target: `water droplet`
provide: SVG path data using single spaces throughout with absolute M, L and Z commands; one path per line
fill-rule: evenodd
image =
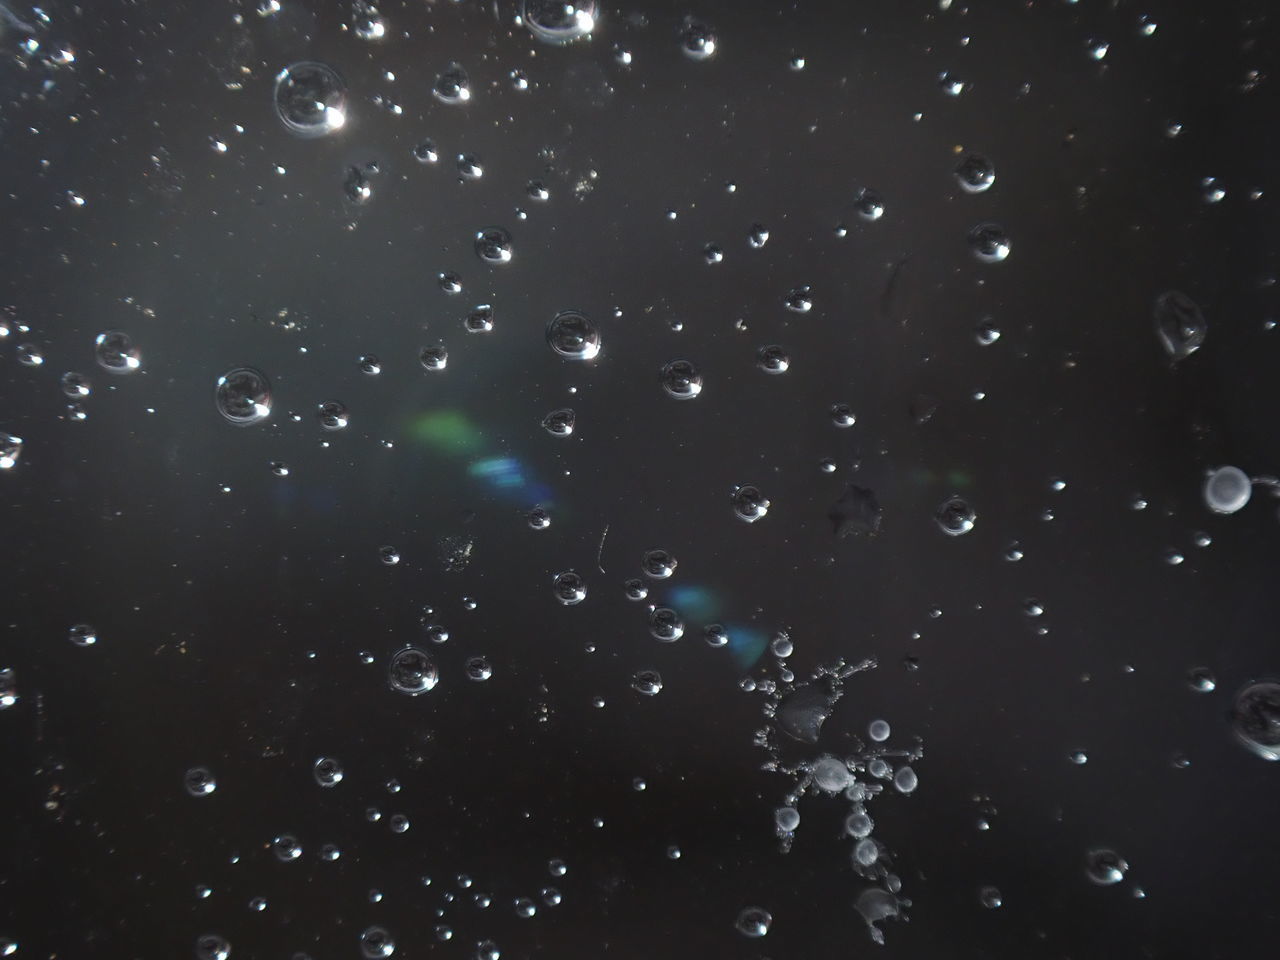
M 408 817 L 403 814 L 394 814 L 389 821 L 389 827 L 392 832 L 396 834 L 404 834 L 410 829 L 411 823 Z
M 800 815 L 797 809 L 791 806 L 784 806 L 775 809 L 774 814 L 775 827 L 781 833 L 789 833 L 795 831 L 800 823 Z
M 349 423 L 349 414 L 347 408 L 342 402 L 335 400 L 321 402 L 317 407 L 317 419 L 324 430 L 333 432 L 345 429 Z
M 681 851 L 679 847 L 673 844 L 668 846 L 666 849 L 666 854 L 669 860 L 677 860 L 681 858 Z
M 492 332 L 494 325 L 494 315 L 492 307 L 486 304 L 478 306 L 467 315 L 464 322 L 464 328 L 469 333 L 483 333 Z
M 768 374 L 777 375 L 785 373 L 789 368 L 791 359 L 783 347 L 776 345 L 766 345 L 757 350 L 756 361 L 758 368 Z
M 486 227 L 476 233 L 474 241 L 476 255 L 484 262 L 491 265 L 510 263 L 513 255 L 512 239 L 508 231 L 500 227 Z
M 224 938 L 214 934 L 206 934 L 196 938 L 195 953 L 197 960 L 229 960 L 231 953 L 231 944 Z
M 81 647 L 88 647 L 96 644 L 97 638 L 95 629 L 90 625 L 81 623 L 73 626 L 69 630 L 68 635 L 71 642 L 75 645 Z
M 215 390 L 215 401 L 218 411 L 227 421 L 238 426 L 246 426 L 258 423 L 270 416 L 272 405 L 272 386 L 264 373 L 251 367 L 237 367 L 224 374 L 217 380 Z
M 666 550 L 660 549 L 654 549 L 646 552 L 642 558 L 642 570 L 648 576 L 654 579 L 665 579 L 671 577 L 678 564 L 676 558 Z
M 574 431 L 576 416 L 574 411 L 570 408 L 559 408 L 548 413 L 542 420 L 542 428 L 555 437 L 570 437 Z
M 762 908 L 753 906 L 744 908 L 739 914 L 735 926 L 738 932 L 749 938 L 761 938 L 768 934 L 772 921 L 771 915 Z
M 196 766 L 186 772 L 184 779 L 184 786 L 188 794 L 193 797 L 201 797 L 211 795 L 216 789 L 216 779 L 208 768 Z
M 994 167 L 990 160 L 984 156 L 976 153 L 968 153 L 959 161 L 954 169 L 954 174 L 960 186 L 966 193 L 975 194 L 985 192 L 993 185 L 995 178 L 995 172 Z
M 582 602 L 587 597 L 587 588 L 584 579 L 574 571 L 568 571 L 558 574 L 553 581 L 553 592 L 557 600 L 566 606 L 575 605 Z
M 300 62 L 287 67 L 277 75 L 274 90 L 274 102 L 277 115 L 287 129 L 298 136 L 311 138 L 330 134 L 342 128 L 346 121 L 346 85 L 336 71 L 326 65 L 315 62 Z
M 1068 758 L 1072 764 L 1079 765 L 1085 765 L 1088 761 L 1088 755 L 1083 751 L 1075 751 L 1068 755 Z
M 549 511 L 541 507 L 535 507 L 527 513 L 526 518 L 528 524 L 531 529 L 538 530 L 546 530 L 551 524 L 551 517 Z
M 469 77 L 466 71 L 460 64 L 453 62 L 436 78 L 432 92 L 436 99 L 442 103 L 453 105 L 465 103 L 470 100 L 471 96 Z
M 748 523 L 753 523 L 765 517 L 771 504 L 770 500 L 754 485 L 748 484 L 736 487 L 731 495 L 730 501 L 735 516 Z
M 838 427 L 845 428 L 852 427 L 856 422 L 856 417 L 848 403 L 835 403 L 830 409 L 830 413 L 833 423 Z
M 1140 36 L 1150 36 L 1155 33 L 1158 25 L 1156 21 L 1149 15 L 1140 15 L 1138 19 L 1138 32 Z
M 946 95 L 954 97 L 958 97 L 964 90 L 966 86 L 965 82 L 955 77 L 947 71 L 944 71 L 939 74 L 939 86 Z
M 969 245 L 977 259 L 985 263 L 993 263 L 1005 260 L 1011 251 L 1011 244 L 1002 226 L 991 223 L 983 223 L 973 228 L 968 235 Z
M 1184 555 L 1176 549 L 1170 548 L 1164 551 L 1163 558 L 1166 563 L 1172 566 L 1177 566 L 1182 564 L 1185 559 Z
M 650 614 L 650 632 L 653 637 L 661 642 L 675 642 L 683 636 L 684 630 L 684 623 L 676 612 L 668 608 L 657 608 Z
M 319 757 L 313 765 L 313 777 L 318 785 L 325 788 L 330 788 L 335 786 L 344 779 L 344 769 L 338 760 L 328 757 Z
M 591 360 L 599 354 L 601 347 L 601 339 L 597 326 L 582 313 L 570 310 L 559 313 L 549 322 L 546 333 L 547 342 L 553 351 L 561 357 L 574 360 Z
M 646 599 L 648 595 L 648 586 L 640 578 L 630 578 L 624 582 L 624 591 L 627 598 L 632 601 L 640 601 Z
M 388 670 L 388 681 L 392 689 L 410 696 L 417 696 L 431 690 L 437 685 L 439 677 L 437 667 L 424 650 L 413 646 L 405 646 L 396 652 L 390 659 Z
M 1215 177 L 1204 177 L 1201 182 L 1202 197 L 1205 203 L 1214 204 L 1221 202 L 1226 197 L 1226 191 Z
M 438 283 L 442 291 L 447 294 L 452 295 L 460 293 L 463 288 L 461 277 L 457 273 L 451 272 L 441 272 L 438 276 Z
M 790 289 L 785 296 L 783 302 L 786 309 L 796 313 L 808 313 L 813 307 L 812 295 L 810 286 L 804 285 Z
M 1207 331 L 1207 324 L 1199 307 L 1190 297 L 1176 290 L 1170 290 L 1161 294 L 1154 303 L 1153 314 L 1157 336 L 1165 350 L 1175 362 L 1184 359 L 1203 345 Z
M 367 168 L 351 166 L 348 170 L 343 182 L 344 194 L 350 202 L 359 205 L 367 204 L 372 198 L 373 193 L 370 172 Z
M 883 199 L 877 191 L 869 188 L 862 188 L 856 197 L 854 203 L 854 208 L 861 219 L 868 221 L 875 221 L 881 218 L 886 210 Z
M 296 837 L 290 834 L 283 834 L 275 837 L 271 843 L 272 852 L 280 862 L 290 862 L 298 859 L 302 853 L 302 848 Z
M 419 355 L 420 363 L 425 370 L 436 372 L 445 370 L 447 366 L 448 356 L 447 348 L 442 344 L 435 344 L 423 348 Z
M 718 264 L 723 261 L 724 255 L 722 248 L 714 244 L 709 244 L 704 247 L 703 254 L 704 261 L 709 265 Z
M 954 537 L 968 533 L 973 529 L 976 518 L 976 513 L 970 505 L 963 499 L 957 496 L 951 496 L 936 509 L 934 517 L 935 521 L 940 530 L 946 534 Z
M 434 141 L 430 139 L 424 139 L 414 146 L 411 153 L 416 161 L 422 164 L 434 164 L 438 162 L 439 158 L 439 151 Z
M 381 546 L 378 552 L 380 561 L 384 564 L 390 566 L 399 564 L 401 558 L 397 550 L 394 546 Z
M 1243 508 L 1251 500 L 1252 484 L 1247 474 L 1239 468 L 1230 465 L 1217 468 L 1210 473 L 1204 483 L 1203 494 L 1206 505 L 1211 511 L 1221 514 L 1232 514 Z
M 474 955 L 474 960 L 500 960 L 501 953 L 497 945 L 492 940 L 485 940 L 478 943 Z
M 991 318 L 984 318 L 978 325 L 975 330 L 975 339 L 979 345 L 986 346 L 993 344 L 1000 338 L 1001 332 L 994 322 Z
M 359 941 L 362 956 L 368 960 L 376 960 L 392 956 L 395 951 L 395 942 L 391 935 L 385 928 L 378 926 L 370 926 L 361 933 Z
M 1128 863 L 1114 851 L 1106 848 L 1098 848 L 1090 851 L 1086 856 L 1086 874 L 1091 881 L 1099 885 L 1112 885 L 1120 882 L 1123 878 L 1128 869 Z
M 381 373 L 382 368 L 380 359 L 374 355 L 364 355 L 359 358 L 359 366 L 362 372 L 371 376 L 375 376 Z
M 86 398 L 91 395 L 91 383 L 85 375 L 74 372 L 66 372 L 60 378 L 59 383 L 63 395 L 70 399 L 76 400 Z
M 482 178 L 484 171 L 483 166 L 477 155 L 467 153 L 456 156 L 456 167 L 459 174 L 464 180 L 476 180 Z
M 683 359 L 677 359 L 668 363 L 663 367 L 660 378 L 663 389 L 670 396 L 676 399 L 692 399 L 700 394 L 703 384 L 702 376 L 691 361 Z
M 557 859 L 551 859 L 548 863 L 548 872 L 553 877 L 559 877 L 564 876 L 567 872 L 567 866 L 563 860 Z
M 1087 55 L 1092 59 L 1099 61 L 1103 60 L 1109 51 L 1110 44 L 1108 42 L 1094 38 L 1089 38 L 1085 44 Z
M 910 766 L 905 766 L 896 770 L 893 776 L 893 780 L 894 786 L 900 793 L 907 794 L 914 792 L 918 785 L 918 776 Z
M 1039 601 L 1033 598 L 1029 598 L 1023 602 L 1023 610 L 1026 616 L 1034 618 L 1044 615 L 1044 607 Z
M 1273 761 L 1280 760 L 1280 683 L 1268 680 L 1250 684 L 1237 694 L 1232 711 L 1232 725 L 1235 735 L 1245 746 L 1264 759 Z
M 868 734 L 871 740 L 875 742 L 883 742 L 889 738 L 891 731 L 890 725 L 886 721 L 878 719 L 871 722 L 868 728 Z
M 634 672 L 631 682 L 631 688 L 642 695 L 649 696 L 654 696 L 662 690 L 663 682 L 661 677 L 657 670 L 649 669 L 643 669 Z
M 1207 667 L 1197 667 L 1189 671 L 1187 675 L 1187 683 L 1193 691 L 1204 693 L 1213 692 L 1216 688 L 1216 681 L 1212 672 Z
M 754 249 L 760 249 L 764 247 L 769 239 L 770 233 L 767 227 L 759 223 L 755 223 L 751 225 L 748 234 L 748 243 Z
M 357 38 L 371 42 L 381 40 L 386 36 L 387 28 L 385 20 L 380 16 L 376 6 L 366 0 L 356 0 L 353 4 L 353 16 L 352 31 Z
M 44 357 L 36 345 L 29 343 L 20 343 L 15 349 L 15 357 L 23 366 L 36 367 L 41 366 L 44 362 Z
M 980 901 L 985 908 L 992 909 L 996 909 L 1002 906 L 1002 898 L 999 890 L 993 886 L 985 886 L 980 889 L 979 895 Z
M 485 658 L 481 656 L 472 656 L 464 663 L 464 670 L 468 679 L 475 682 L 482 682 L 488 680 L 492 675 L 493 669 L 491 663 Z
M 134 346 L 131 339 L 126 333 L 119 331 L 106 331 L 98 335 L 95 341 L 95 353 L 98 364 L 109 372 L 115 374 L 125 374 L 134 372 L 140 368 L 141 364 L 140 354 Z
M 524 0 L 521 11 L 521 20 L 538 40 L 554 44 L 564 44 L 588 35 L 594 30 L 597 20 L 597 4 L 592 0 Z
M 717 38 L 710 28 L 704 24 L 687 19 L 680 33 L 680 46 L 685 55 L 694 61 L 703 61 L 713 56 L 717 48 Z

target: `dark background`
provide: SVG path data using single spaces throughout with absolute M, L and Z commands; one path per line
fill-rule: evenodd
M 1241 957 L 1277 942 L 1277 769 L 1233 742 L 1229 713 L 1237 689 L 1280 671 L 1274 583 L 1280 526 L 1262 490 L 1239 515 L 1211 516 L 1200 497 L 1205 468 L 1230 462 L 1256 475 L 1280 470 L 1276 439 L 1277 106 L 1269 3 L 952 2 L 605 4 L 591 40 L 554 48 L 513 23 L 514 3 L 385 2 L 382 43 L 352 36 L 348 4 L 290 1 L 268 18 L 251 3 L 103 2 L 12 11 L 77 60 L 61 66 L 17 49 L 25 33 L 0 26 L 1 301 L 11 333 L 0 345 L 0 428 L 26 440 L 18 465 L 0 476 L 0 666 L 14 669 L 20 701 L 0 714 L 0 929 L 24 957 L 191 957 L 199 934 L 226 936 L 236 958 L 359 957 L 359 931 L 382 924 L 403 956 L 468 956 L 488 937 L 509 957 Z M 816 750 L 842 751 L 882 716 L 900 745 L 923 744 L 917 792 L 878 798 L 871 811 L 913 905 L 876 948 L 857 912 L 841 801 L 807 797 L 793 852 L 778 853 L 771 816 L 791 782 L 759 769 L 762 696 L 739 690 L 741 677 L 777 675 L 771 656 L 748 668 L 703 643 L 696 616 L 679 644 L 659 645 L 621 587 L 653 546 L 679 558 L 673 581 L 650 586 L 653 603 L 680 585 L 707 588 L 726 619 L 792 635 L 794 670 L 875 656 L 879 669 L 852 679 Z M 349 85 L 349 124 L 331 138 L 298 140 L 273 115 L 274 74 L 300 59 L 331 64 Z M 466 417 L 478 450 L 517 460 L 554 518 L 546 532 L 527 528 L 529 502 L 467 474 L 468 460 L 415 439 L 415 417 L 444 409 Z M 1209 324 L 1204 348 L 1174 367 L 1153 332 L 1152 301 L 1171 287 L 1198 301 Z M 266 371 L 276 391 L 269 421 L 237 430 L 214 407 L 215 378 L 242 363 Z M 563 362 L 544 343 L 546 321 L 568 308 L 597 320 L 605 348 L 593 363 Z M 834 537 L 828 511 L 850 481 L 874 490 L 884 512 L 879 536 Z M 419 699 L 387 689 L 387 659 L 407 641 L 430 647 L 442 680 Z M 139 373 L 114 377 L 94 363 L 95 335 L 128 331 L 144 360 Z M 687 404 L 664 395 L 657 371 L 676 356 L 698 363 L 706 388 Z M 1013 253 L 1000 264 L 979 264 L 964 239 L 983 220 L 1005 226 Z M 514 261 L 489 269 L 472 252 L 474 231 L 496 223 L 513 234 Z M 472 102 L 452 108 L 431 99 L 433 78 L 455 59 L 471 74 Z M 950 171 L 968 149 L 995 162 L 992 190 L 963 195 Z M 713 27 L 719 48 L 705 63 L 682 56 L 677 35 L 687 14 Z M 978 511 L 971 534 L 946 538 L 931 515 L 953 493 Z M 1085 854 L 1112 846 L 1131 866 L 1118 886 L 1090 884 Z M 74 369 L 94 381 L 83 423 L 69 417 L 57 377 Z M 772 503 L 756 525 L 734 519 L 729 493 L 756 483 Z M 587 578 L 587 601 L 559 607 L 549 580 L 569 568 Z M 774 914 L 766 939 L 743 939 L 733 920 L 750 903 Z M 518 920 L 510 903 L 551 883 L 565 902 Z M 350 427 L 324 436 L 313 410 L 331 398 L 350 407 Z M 348 169 L 377 162 L 367 205 L 345 198 Z M 786 375 L 763 375 L 754 352 L 776 342 L 792 355 Z M 318 755 L 341 759 L 345 781 L 321 791 L 310 772 Z M 539 422 L 561 405 L 577 411 L 572 438 L 550 437 Z M 884 195 L 884 218 L 863 223 L 852 204 L 864 185 Z M 183 773 L 202 764 L 218 777 L 211 797 L 188 797 Z M 476 304 L 493 304 L 495 330 L 469 336 L 461 319 Z M 266 845 L 284 831 L 304 844 L 299 862 L 279 864 Z M 645 666 L 662 671 L 662 693 L 641 698 L 628 679 Z M 786 313 L 781 297 L 800 283 L 812 286 L 813 311 Z M 440 540 L 473 545 L 465 570 L 446 570 Z M 417 351 L 443 340 L 448 370 L 424 373 Z M 452 158 L 478 154 L 484 177 L 460 183 Z M 1185 675 L 1200 666 L 1217 676 L 1215 692 L 1193 693 Z M 452 637 L 438 648 L 423 638 L 423 607 Z M 463 675 L 472 654 L 494 665 L 485 684 Z M 410 150 L 429 136 L 441 162 L 419 165 Z M 838 430 L 828 409 L 849 402 L 858 424 Z M 66 639 L 79 621 L 97 628 L 89 649 Z M 1003 332 L 986 348 L 973 335 L 985 316 Z M 44 365 L 20 365 L 17 344 L 36 344 Z M 460 273 L 463 293 L 443 294 L 438 272 Z M 745 242 L 754 221 L 771 230 L 761 251 Z M 958 98 L 940 89 L 943 70 L 967 84 Z M 983 885 L 1001 889 L 1001 909 L 980 905 Z M 546 204 L 525 194 L 535 176 L 552 191 Z M 379 377 L 359 371 L 364 353 L 382 358 Z M 1226 197 L 1205 202 L 1206 176 Z

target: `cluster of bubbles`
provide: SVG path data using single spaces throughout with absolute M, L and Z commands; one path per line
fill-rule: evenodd
M 852 664 L 842 660 L 818 668 L 806 678 L 799 681 L 785 663 L 793 644 L 784 634 L 771 645 L 776 661 L 777 679 L 747 680 L 747 688 L 765 694 L 763 712 L 766 723 L 755 733 L 755 744 L 768 754 L 761 768 L 790 778 L 791 786 L 773 813 L 773 830 L 783 853 L 789 851 L 801 822 L 800 802 L 805 796 L 840 797 L 848 804 L 843 830 L 851 845 L 851 868 L 865 883 L 852 904 L 867 925 L 871 938 L 879 944 L 885 941 L 878 922 L 901 915 L 911 902 L 900 896 L 902 885 L 886 845 L 873 835 L 875 825 L 867 806 L 889 788 L 900 794 L 911 794 L 919 783 L 911 763 L 923 756 L 919 742 L 907 749 L 885 746 L 891 735 L 889 723 L 879 719 L 869 723 L 866 742 L 855 739 L 853 745 L 838 752 L 816 750 L 823 728 L 845 693 L 845 683 L 851 676 L 875 668 L 874 659 Z

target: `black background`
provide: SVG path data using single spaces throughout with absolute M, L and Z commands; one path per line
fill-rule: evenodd
M 202 933 L 226 936 L 236 957 L 359 957 L 358 933 L 375 922 L 393 932 L 399 956 L 469 956 L 488 937 L 509 957 L 1243 957 L 1276 942 L 1276 769 L 1233 742 L 1228 714 L 1235 690 L 1280 670 L 1273 585 L 1280 531 L 1270 497 L 1218 518 L 1200 500 L 1205 468 L 1231 462 L 1256 475 L 1276 471 L 1276 100 L 1269 4 L 1095 2 L 662 3 L 604 8 L 591 40 L 550 47 L 513 22 L 514 3 L 386 2 L 383 42 L 353 37 L 347 4 L 289 1 L 265 19 L 249 3 L 51 3 L 36 36 L 77 56 L 57 68 L 16 50 L 23 33 L 4 28 L 0 297 L 11 333 L 0 345 L 0 428 L 26 440 L 18 465 L 0 476 L 0 666 L 14 669 L 20 701 L 0 715 L 0 930 L 28 957 L 187 957 Z M 674 584 L 710 589 L 729 619 L 792 635 L 794 670 L 876 656 L 879 669 L 853 678 L 819 745 L 839 753 L 878 716 L 925 750 L 914 795 L 880 797 L 871 809 L 913 906 L 875 948 L 858 913 L 840 801 L 807 798 L 793 852 L 778 853 L 771 816 L 790 782 L 760 770 L 761 695 L 741 692 L 733 654 L 704 645 L 696 617 L 679 644 L 659 645 L 621 587 L 653 546 L 679 558 Z M 456 410 L 484 452 L 511 457 L 550 491 L 551 528 L 528 529 L 525 502 L 467 474 L 467 460 L 415 440 L 416 416 Z M 325 139 L 293 138 L 273 114 L 274 74 L 300 59 L 331 64 L 349 85 L 348 125 Z M 388 656 L 422 636 L 423 606 L 450 631 L 434 692 L 411 699 L 386 688 Z M 1172 287 L 1198 301 L 1209 323 L 1205 346 L 1175 368 L 1155 338 L 1151 302 Z M 238 430 L 214 408 L 215 378 L 242 363 L 265 370 L 276 389 L 270 421 Z M 564 362 L 545 345 L 545 323 L 566 308 L 595 318 L 605 347 L 593 363 Z M 880 535 L 834 538 L 828 511 L 850 481 L 874 490 L 884 512 Z M 144 359 L 138 374 L 114 377 L 93 363 L 95 335 L 127 330 Z M 657 372 L 676 356 L 698 363 L 706 388 L 690 403 L 665 396 Z M 983 220 L 1005 226 L 1013 252 L 1000 264 L 979 264 L 964 239 Z M 490 269 L 471 250 L 475 231 L 495 223 L 513 234 L 514 261 Z M 966 196 L 950 171 L 968 149 L 993 158 L 993 189 Z M 1113 846 L 1131 866 L 1118 886 L 1091 885 L 1083 859 L 1096 846 Z M 682 56 L 677 36 L 687 14 L 713 27 L 719 48 L 705 63 Z M 954 492 L 978 511 L 971 534 L 946 538 L 931 515 Z M 434 102 L 430 84 L 455 59 L 471 73 L 467 106 Z M 93 379 L 84 423 L 68 417 L 57 377 L 73 369 Z M 772 503 L 756 525 L 734 519 L 729 493 L 756 483 Z M 549 580 L 569 568 L 588 579 L 586 602 L 558 606 Z M 748 903 L 773 912 L 768 938 L 745 940 L 732 922 Z M 565 902 L 518 920 L 510 903 L 551 883 Z M 323 437 L 313 410 L 330 398 L 350 407 L 350 427 Z M 367 205 L 345 198 L 347 169 L 376 161 Z M 317 755 L 339 757 L 347 777 L 326 792 L 310 776 Z M 791 370 L 773 378 L 755 368 L 756 349 L 784 345 Z M 218 777 L 211 797 L 187 797 L 183 773 L 202 764 Z M 561 405 L 578 415 L 572 438 L 550 437 L 539 422 Z M 886 198 L 882 220 L 862 222 L 852 203 L 864 185 Z M 494 305 L 494 331 L 469 336 L 461 319 L 477 303 Z M 303 858 L 279 864 L 266 845 L 282 831 L 298 835 Z M 446 372 L 424 373 L 416 353 L 437 340 L 450 348 Z M 665 689 L 641 698 L 628 681 L 640 667 L 660 669 Z M 473 544 L 465 570 L 445 569 L 442 537 Z M 467 681 L 462 663 L 479 653 L 495 670 L 485 684 Z M 484 177 L 460 183 L 452 158 L 478 154 Z M 810 284 L 814 310 L 788 314 L 782 296 Z M 1191 692 L 1187 671 L 1212 669 L 1217 691 Z M 76 622 L 97 628 L 93 648 L 67 642 Z M 984 348 L 973 331 L 989 315 L 1003 336 Z M 849 402 L 858 424 L 838 430 L 828 409 Z M 410 155 L 425 136 L 441 149 L 435 166 Z M 36 344 L 43 366 L 19 364 L 17 343 Z M 438 272 L 460 273 L 463 293 L 442 293 Z M 763 250 L 746 244 L 752 222 L 771 230 Z M 967 84 L 958 98 L 939 87 L 944 70 Z M 1000 888 L 1003 907 L 983 909 L 982 886 Z M 546 204 L 525 194 L 531 177 L 549 185 Z M 382 358 L 379 377 L 359 371 L 364 353 Z M 325 841 L 344 850 L 333 865 L 316 856 Z M 1226 195 L 1206 203 L 1206 176 Z

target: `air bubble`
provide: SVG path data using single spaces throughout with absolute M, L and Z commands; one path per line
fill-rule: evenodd
M 104 369 L 113 374 L 124 374 L 133 373 L 141 367 L 140 355 L 128 334 L 120 331 L 106 331 L 97 336 L 95 342 L 95 354 L 98 364 Z
M 287 67 L 277 75 L 274 90 L 274 100 L 277 116 L 288 130 L 298 136 L 312 138 L 330 134 L 342 128 L 346 121 L 346 86 L 342 79 L 331 67 L 317 62 L 300 62 Z
M 448 360 L 448 349 L 442 344 L 434 344 L 423 348 L 420 352 L 419 357 L 420 364 L 426 371 L 439 372 L 446 369 Z
M 586 599 L 587 589 L 584 579 L 574 571 L 568 571 L 558 574 L 553 581 L 553 594 L 560 603 L 567 606 L 576 605 Z
M 599 354 L 601 346 L 600 334 L 595 324 L 582 313 L 575 311 L 563 311 L 555 316 L 548 324 L 546 335 L 547 343 L 555 353 L 567 359 L 578 360 L 591 360 Z
M 319 757 L 313 765 L 313 777 L 318 785 L 325 788 L 334 787 L 344 779 L 344 771 L 340 761 L 330 757 Z
M 683 621 L 675 611 L 668 608 L 657 608 L 650 614 L 650 633 L 653 637 L 661 642 L 675 642 L 682 637 L 685 629 Z
M 699 395 L 703 386 L 703 379 L 695 365 L 690 360 L 678 359 L 667 363 L 661 371 L 660 382 L 667 395 L 680 400 L 692 399 Z
M 641 570 L 647 576 L 654 579 L 666 579 L 673 575 L 678 564 L 677 559 L 668 551 L 661 549 L 652 549 L 644 553 L 641 560 Z
M 385 928 L 378 926 L 371 926 L 362 932 L 359 939 L 361 954 L 367 960 L 378 960 L 390 957 L 394 954 L 396 945 L 392 936 Z
M 218 378 L 215 389 L 215 403 L 220 414 L 229 422 L 239 426 L 247 426 L 261 422 L 270 415 L 272 407 L 272 393 L 270 381 L 262 372 L 250 367 L 236 367 Z
M 469 77 L 465 69 L 454 61 L 437 77 L 432 89 L 433 94 L 438 101 L 445 104 L 454 105 L 463 104 L 470 100 L 471 94 Z
M 575 412 L 570 408 L 559 408 L 548 413 L 542 420 L 542 426 L 545 431 L 553 436 L 560 437 L 567 437 L 573 434 L 576 421 Z
M 553 44 L 568 43 L 589 35 L 597 23 L 597 4 L 592 0 L 523 0 L 521 11 L 521 19 L 524 24 L 537 39 Z
M 335 432 L 345 429 L 349 423 L 349 414 L 347 408 L 342 402 L 335 400 L 329 400 L 318 404 L 316 413 L 317 419 L 323 429 L 330 432 Z
M 464 668 L 465 673 L 468 679 L 474 682 L 483 682 L 491 678 L 493 671 L 492 665 L 486 658 L 479 656 L 473 656 L 466 661 Z
M 90 625 L 81 623 L 73 626 L 68 630 L 68 637 L 72 644 L 81 647 L 89 647 L 97 643 L 97 637 L 95 629 Z
M 959 161 L 954 169 L 954 174 L 959 185 L 966 193 L 975 194 L 985 192 L 993 185 L 995 178 L 995 170 L 993 164 L 985 156 L 975 153 L 968 153 Z
M 1090 851 L 1086 857 L 1086 875 L 1093 883 L 1104 886 L 1119 883 L 1123 878 L 1128 869 L 1128 863 L 1113 850 L 1105 848 L 1099 848 Z
M 1169 290 L 1157 297 L 1153 307 L 1153 317 L 1157 335 L 1167 354 L 1176 362 L 1184 359 L 1203 346 L 1207 330 L 1207 325 L 1200 307 L 1187 295 L 1175 290 Z
M 188 794 L 193 797 L 202 797 L 211 795 L 216 789 L 216 779 L 209 769 L 205 767 L 193 767 L 187 771 L 184 777 L 184 786 Z
M 1243 508 L 1251 499 L 1252 487 L 1250 479 L 1240 468 L 1228 465 L 1217 468 L 1209 474 L 1204 484 L 1203 493 L 1205 503 L 1211 511 L 1221 514 L 1232 514 Z
M 751 906 L 743 909 L 738 915 L 735 925 L 738 932 L 749 938 L 761 938 L 767 935 L 771 927 L 772 919 L 771 914 L 762 908 Z
M 680 34 L 680 45 L 683 53 L 692 60 L 703 61 L 713 56 L 717 48 L 717 38 L 713 31 L 704 24 L 691 20 L 686 22 Z
M 513 256 L 513 248 L 511 236 L 503 227 L 487 227 L 477 232 L 474 239 L 475 250 L 478 257 L 487 264 L 493 265 L 509 263 Z
M 757 351 L 756 358 L 757 367 L 767 374 L 776 375 L 785 373 L 789 368 L 791 359 L 783 347 L 776 345 L 767 345 L 762 347 Z
M 970 248 L 979 261 L 986 263 L 993 263 L 1005 260 L 1011 251 L 1011 243 L 1002 227 L 992 223 L 984 223 L 973 228 L 967 236 Z
M 404 646 L 391 657 L 388 670 L 388 681 L 392 689 L 410 696 L 417 696 L 430 691 L 437 685 L 439 677 L 437 668 L 425 651 L 413 646 Z
M 649 669 L 643 669 L 635 672 L 632 677 L 631 688 L 642 695 L 653 696 L 659 693 L 663 687 L 663 682 L 661 676 L 657 670 Z
M 1232 730 L 1241 743 L 1262 758 L 1271 761 L 1280 760 L 1280 683 L 1269 680 L 1250 684 L 1237 694 L 1232 710 Z
M 945 500 L 937 509 L 934 516 L 935 522 L 940 530 L 946 534 L 953 537 L 968 533 L 973 529 L 976 518 L 976 512 L 965 500 L 957 496 L 953 496 Z
M 67 372 L 60 377 L 59 384 L 63 395 L 69 399 L 76 400 L 87 398 L 91 393 L 91 383 L 85 375 L 74 372 Z

